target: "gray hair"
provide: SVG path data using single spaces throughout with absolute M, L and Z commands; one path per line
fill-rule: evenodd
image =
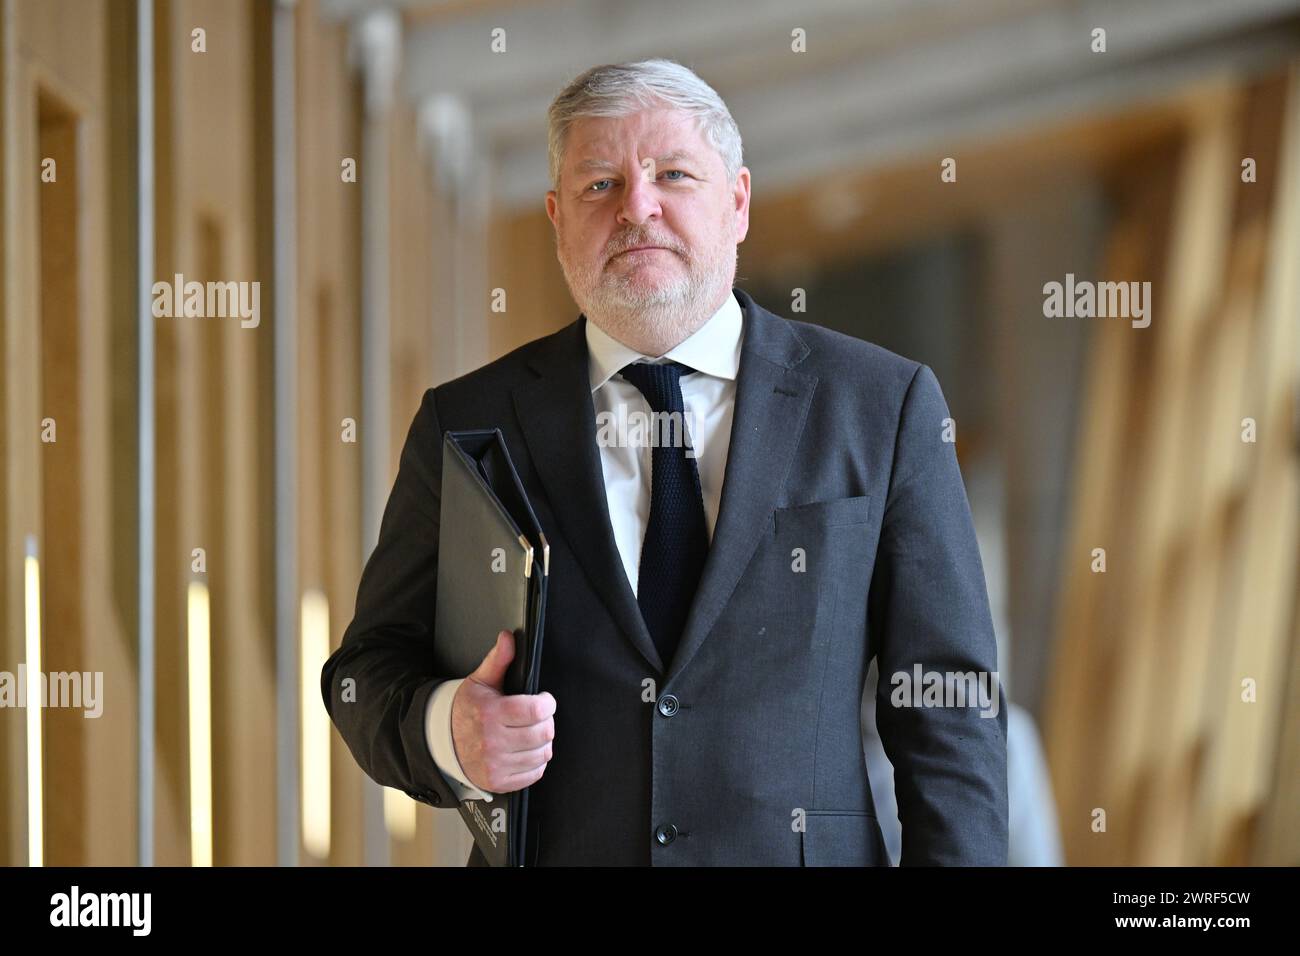
M 601 65 L 591 68 L 573 80 L 553 101 L 548 111 L 548 163 L 552 186 L 557 189 L 569 129 L 575 120 L 586 117 L 621 117 L 646 108 L 673 108 L 692 114 L 706 138 L 721 156 L 729 182 L 734 182 L 743 162 L 742 142 L 739 130 L 728 108 L 717 92 L 689 68 L 669 59 L 652 59 L 633 63 Z

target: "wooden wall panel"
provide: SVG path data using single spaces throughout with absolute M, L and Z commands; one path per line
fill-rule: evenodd
M 102 674 L 100 717 L 87 719 L 79 709 L 50 709 L 41 714 L 45 732 L 45 861 L 66 864 L 131 863 L 134 857 L 134 772 L 133 761 L 135 695 L 132 639 L 112 598 L 111 465 L 115 443 L 131 441 L 131 435 L 113 431 L 110 419 L 109 293 L 124 278 L 109 266 L 107 196 L 121 157 L 109 155 L 109 11 L 103 4 L 82 0 L 56 5 L 26 1 L 6 3 L 4 33 L 5 323 L 5 523 L 6 661 L 22 661 L 22 556 L 24 536 L 35 534 L 42 557 L 44 670 Z M 6 760 L 17 786 L 7 786 L 5 861 L 26 862 L 25 757 L 20 735 L 26 711 L 15 711 L 19 719 L 6 722 Z M 40 420 L 55 417 L 58 442 L 41 444 Z M 56 181 L 40 180 L 42 153 L 56 161 Z
M 1048 688 L 1044 731 L 1066 858 L 1073 863 L 1096 863 L 1106 859 L 1119 835 L 1099 839 L 1090 829 L 1095 810 L 1110 807 L 1111 769 L 1104 751 L 1118 695 L 1113 671 L 1123 647 L 1123 633 L 1130 607 L 1127 593 L 1113 583 L 1135 572 L 1126 556 L 1131 545 L 1133 529 L 1125 508 L 1136 468 L 1132 455 L 1143 384 L 1137 338 L 1129 325 L 1108 322 L 1093 330 L 1085 391 L 1086 405 L 1079 432 L 1082 451 L 1074 456 L 1078 468 L 1074 481 L 1072 529 L 1066 537 L 1055 668 Z M 1158 271 L 1158 256 L 1172 201 L 1170 178 L 1163 171 L 1178 159 L 1176 142 L 1141 152 L 1125 166 L 1146 173 L 1126 179 L 1117 201 L 1121 213 L 1102 266 L 1104 276 L 1150 276 Z M 1106 573 L 1093 572 L 1094 549 L 1105 549 Z M 1110 813 L 1110 833 L 1124 822 Z
M 1279 170 L 1295 167 L 1300 71 L 1234 89 L 1221 87 L 1187 99 L 1187 147 L 1177 167 L 1173 228 L 1165 248 L 1168 282 L 1152 282 L 1156 305 L 1150 330 L 1107 329 L 1095 353 L 1080 451 L 1070 570 L 1064 580 L 1059 651 L 1046 736 L 1068 861 L 1075 864 L 1231 864 L 1281 859 L 1260 840 L 1265 820 L 1272 835 L 1288 829 L 1275 787 L 1280 767 L 1295 766 L 1295 736 L 1283 734 L 1289 658 L 1295 639 L 1294 585 L 1298 532 L 1294 397 L 1297 387 L 1297 194 Z M 1109 541 L 1107 573 L 1090 573 L 1086 552 Z M 1258 182 L 1241 181 L 1241 159 L 1255 157 L 1261 171 Z M 1252 704 L 1241 697 L 1243 678 L 1257 681 L 1259 699 Z M 1257 442 L 1242 441 L 1242 418 L 1258 421 Z M 1107 811 L 1106 832 L 1092 832 L 1092 809 Z M 1147 278 L 1145 269 L 1119 275 L 1116 279 Z
M 1251 417 L 1257 424 L 1256 442 L 1240 444 L 1236 454 L 1244 460 L 1241 492 L 1244 550 L 1237 556 L 1241 591 L 1225 622 L 1235 639 L 1218 659 L 1222 664 L 1220 679 L 1210 685 L 1208 700 L 1217 706 L 1217 728 L 1197 795 L 1203 812 L 1199 832 L 1204 859 L 1211 864 L 1259 863 L 1273 852 L 1262 841 L 1261 823 L 1278 794 L 1272 792 L 1276 766 L 1291 761 L 1276 748 L 1285 738 L 1281 722 L 1286 712 L 1287 664 L 1294 645 L 1294 590 L 1296 557 L 1300 552 L 1300 459 L 1296 445 L 1296 396 L 1300 391 L 1300 369 L 1295 358 L 1300 352 L 1300 272 L 1300 189 L 1288 172 L 1300 167 L 1300 68 L 1299 64 L 1284 81 L 1257 91 L 1281 115 L 1276 125 L 1286 129 L 1281 147 L 1258 158 L 1276 171 L 1276 195 L 1269 227 L 1268 257 L 1258 307 L 1249 318 L 1252 333 L 1240 400 L 1241 418 Z M 1251 701 L 1242 685 L 1250 680 L 1256 687 Z
M 348 28 L 322 20 L 315 0 L 297 6 L 298 163 L 299 375 L 300 570 L 303 588 L 322 588 L 330 605 L 330 652 L 337 647 L 353 611 L 361 564 L 356 543 L 360 540 L 361 430 L 364 426 L 360 410 L 360 182 L 343 182 L 343 159 L 360 160 L 360 79 L 347 63 Z M 356 866 L 364 864 L 362 774 L 343 741 L 331 725 L 331 842 L 329 864 Z M 357 442 L 343 442 L 343 419 L 357 422 Z M 324 709 L 318 690 L 310 705 Z M 303 863 L 320 862 L 303 853 Z
M 275 863 L 275 663 L 270 582 L 273 572 L 267 534 L 271 521 L 269 439 L 272 413 L 268 357 L 273 333 L 270 269 L 262 233 L 269 218 L 269 156 L 259 102 L 269 49 L 253 3 L 210 0 L 175 0 L 159 4 L 156 35 L 158 70 L 158 277 L 166 281 L 179 271 L 187 280 L 259 283 L 259 325 L 243 328 L 238 317 L 158 318 L 159 457 L 157 481 L 160 503 L 174 496 L 159 514 L 158 863 L 189 863 L 189 794 L 185 589 L 191 577 L 207 582 L 212 608 L 211 636 L 214 862 L 221 864 Z M 191 572 L 192 549 L 205 548 L 207 572 Z M 205 30 L 205 53 L 192 48 L 195 29 Z
M 15 239 L 13 203 L 17 182 L 7 175 L 0 182 L 0 352 L 0 368 L 4 373 L 4 382 L 0 384 L 0 556 L 0 651 L 6 660 L 16 660 L 18 635 L 21 631 L 21 581 L 17 570 L 18 536 L 11 534 L 10 510 L 15 498 L 10 494 L 11 470 L 16 470 L 19 456 L 13 449 L 18 433 L 9 417 L 14 404 L 9 392 L 16 379 L 10 358 L 10 332 L 14 328 L 11 292 L 14 286 L 11 262 Z M 7 784 L 0 788 L 0 865 L 17 865 L 25 824 L 21 796 L 25 774 L 22 763 L 22 735 L 17 720 L 0 721 L 0 770 Z M 5 16 L 0 16 L 0 169 L 7 173 L 11 162 L 13 84 L 11 78 L 14 59 L 12 27 Z
M 1137 481 L 1126 486 L 1123 509 L 1133 509 L 1128 519 L 1140 522 L 1133 549 L 1125 554 L 1123 573 L 1110 581 L 1132 590 L 1131 632 L 1141 638 L 1126 649 L 1122 665 L 1112 675 L 1118 686 L 1115 712 L 1108 716 L 1109 736 L 1104 746 L 1115 782 L 1110 804 L 1123 809 L 1116 823 L 1129 863 L 1174 851 L 1181 841 L 1164 841 L 1158 850 L 1149 848 L 1154 830 L 1147 811 L 1161 797 L 1170 801 L 1160 822 L 1180 821 L 1187 788 L 1160 788 L 1159 765 L 1170 751 L 1181 753 L 1184 741 L 1167 725 L 1162 736 L 1133 730 L 1169 720 L 1169 711 L 1187 679 L 1193 659 L 1175 591 L 1186 575 L 1184 533 L 1199 519 L 1195 507 L 1204 443 L 1198 440 L 1204 426 L 1193 385 L 1192 346 L 1199 316 L 1213 309 L 1225 272 L 1234 189 L 1229 178 L 1237 135 L 1237 100 L 1231 90 L 1209 90 L 1190 119 L 1188 147 L 1179 164 L 1166 281 L 1152 284 L 1153 306 L 1152 326 L 1128 332 L 1144 339 L 1150 362 L 1137 372 L 1147 378 L 1148 413 L 1137 449 Z
M 555 253 L 554 230 L 544 211 L 544 196 L 539 195 L 537 212 L 493 220 L 489 233 L 488 289 L 503 288 L 508 292 L 508 311 L 503 314 L 491 314 L 489 330 L 489 348 L 493 359 L 531 340 L 555 331 L 577 318 L 580 311 L 570 295 Z

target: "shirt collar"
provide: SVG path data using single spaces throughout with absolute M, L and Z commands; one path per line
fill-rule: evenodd
M 710 319 L 690 336 L 659 357 L 646 356 L 618 341 L 587 319 L 584 325 L 589 354 L 589 374 L 591 389 L 593 393 L 626 365 L 637 362 L 679 361 L 701 372 L 721 378 L 734 380 L 738 372 L 743 332 L 743 313 L 733 291 Z

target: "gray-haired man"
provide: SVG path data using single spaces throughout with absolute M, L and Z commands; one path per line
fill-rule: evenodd
M 549 111 L 552 190 L 545 197 L 565 278 L 582 313 L 575 322 L 426 394 L 410 428 L 376 548 L 362 577 L 354 620 L 321 677 L 325 703 L 354 756 L 372 778 L 436 806 L 530 786 L 530 865 L 888 865 L 864 761 L 859 711 L 869 661 L 876 656 L 882 674 L 982 675 L 998 700 L 892 702 L 885 679 L 875 702 L 880 737 L 895 770 L 904 864 L 1005 864 L 1007 859 L 1006 706 L 1001 691 L 983 571 L 953 445 L 942 438 L 947 405 L 931 369 L 860 340 L 772 314 L 734 285 L 738 244 L 748 231 L 750 183 L 735 122 L 717 93 L 679 63 L 652 61 L 589 69 L 560 94 Z M 431 673 L 443 430 L 500 427 L 551 546 L 551 578 L 539 695 L 502 696 L 501 677 L 515 649 L 507 633 L 472 675 Z M 600 421 L 679 413 L 676 443 L 609 441 Z M 343 676 L 356 680 L 356 703 L 339 703 Z

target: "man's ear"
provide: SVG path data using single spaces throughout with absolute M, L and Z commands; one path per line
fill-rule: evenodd
M 733 194 L 736 211 L 736 240 L 738 244 L 744 241 L 747 235 L 749 224 L 749 215 L 751 191 L 751 183 L 750 172 L 747 167 L 742 166 L 738 173 Z
M 554 227 L 558 213 L 558 204 L 557 191 L 551 190 L 545 194 L 545 203 L 547 215 Z

